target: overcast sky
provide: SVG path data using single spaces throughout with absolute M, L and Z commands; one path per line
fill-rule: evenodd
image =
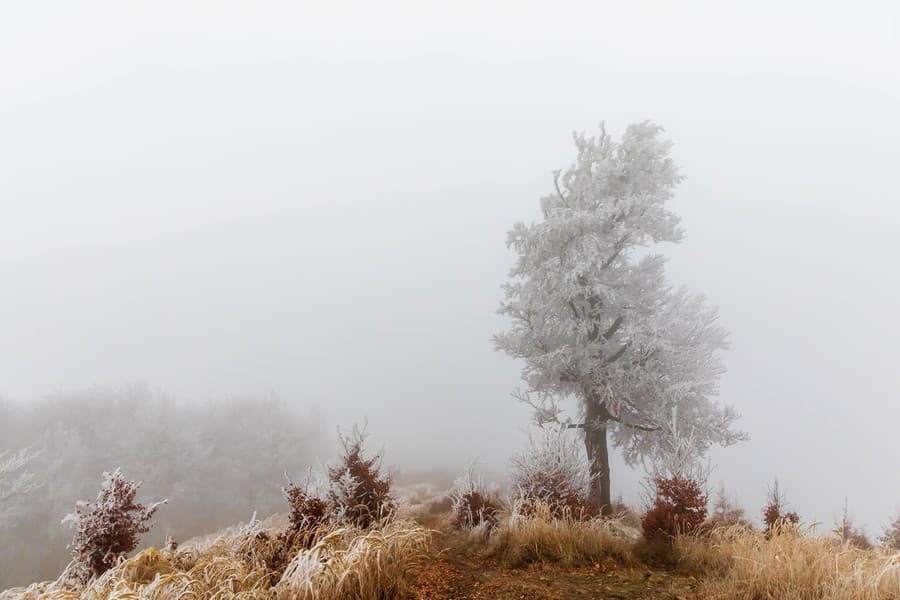
M 508 395 L 518 384 L 519 364 L 494 351 L 489 337 L 505 325 L 495 313 L 512 256 L 505 248 L 505 232 L 514 222 L 538 217 L 538 199 L 551 189 L 551 173 L 572 161 L 571 130 L 592 130 L 602 119 L 616 136 L 631 122 L 652 118 L 666 128 L 687 178 L 673 204 L 688 231 L 683 245 L 665 248 L 672 280 L 708 294 L 733 334 L 721 396 L 739 409 L 752 441 L 714 454 L 715 473 L 756 517 L 771 478 L 777 475 L 802 516 L 830 523 L 845 501 L 874 534 L 900 504 L 900 371 L 896 364 L 900 322 L 898 169 L 900 126 L 900 5 L 895 2 L 486 2 L 402 2 L 0 1 L 0 396 L 24 401 L 56 391 L 141 380 L 185 400 L 274 392 L 301 405 L 319 404 L 332 426 L 368 417 L 371 430 L 393 464 L 463 464 L 476 457 L 498 466 L 518 447 L 530 415 Z M 615 464 L 613 489 L 636 501 L 639 477 Z

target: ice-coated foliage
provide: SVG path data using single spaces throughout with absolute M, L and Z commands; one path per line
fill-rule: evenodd
M 665 478 L 685 478 L 694 480 L 705 486 L 711 469 L 710 465 L 703 460 L 704 449 L 702 444 L 698 442 L 696 432 L 692 429 L 687 431 L 681 426 L 677 406 L 673 408 L 669 422 L 660 426 L 661 437 L 659 445 L 655 448 L 653 453 L 644 456 L 644 466 L 652 479 Z
M 497 490 L 486 485 L 481 477 L 475 475 L 474 465 L 470 465 L 462 476 L 455 480 L 450 492 L 451 503 L 451 522 L 453 526 L 462 529 L 482 528 L 486 531 L 490 531 L 497 527 L 500 519 L 501 505 L 498 495 Z
M 14 501 L 36 490 L 41 485 L 36 476 L 25 467 L 37 456 L 36 452 L 29 448 L 25 448 L 16 452 L 6 451 L 0 451 L 0 528 L 4 525 L 14 512 Z
M 724 367 L 720 353 L 727 347 L 727 333 L 717 322 L 717 309 L 684 288 L 673 289 L 664 275 L 665 258 L 641 248 L 661 242 L 679 242 L 683 236 L 678 217 L 666 206 L 682 178 L 670 155 L 671 143 L 662 137 L 662 129 L 649 121 L 629 126 L 619 142 L 602 130 L 598 137 L 574 136 L 578 156 L 568 171 L 555 173 L 555 192 L 541 199 L 542 219 L 531 224 L 517 223 L 508 234 L 508 244 L 518 256 L 499 311 L 513 321 L 509 329 L 495 336 L 496 347 L 523 361 L 523 378 L 528 388 L 516 395 L 535 409 L 538 422 L 563 420 L 559 400 L 570 395 L 578 398 L 584 427 L 607 430 L 615 446 L 621 449 L 629 463 L 666 451 L 667 423 L 676 406 L 681 426 L 691 431 L 701 454 L 712 444 L 729 445 L 745 437 L 731 427 L 738 414 L 715 401 Z
M 84 582 L 105 572 L 137 547 L 140 536 L 150 530 L 152 517 L 166 500 L 146 505 L 136 502 L 136 494 L 142 483 L 128 480 L 118 468 L 112 472 L 104 472 L 100 491 L 95 501 L 79 501 L 75 511 L 66 516 L 63 522 L 76 530 L 71 545 L 75 569 L 69 573 Z
M 305 532 L 316 528 L 328 522 L 329 515 L 327 502 L 310 490 L 309 476 L 306 485 L 302 486 L 296 484 L 288 477 L 286 472 L 287 485 L 282 489 L 290 509 L 289 515 L 290 529 L 295 532 Z
M 575 436 L 573 431 L 549 426 L 530 432 L 526 448 L 511 459 L 510 470 L 511 483 L 519 498 L 519 504 L 526 509 L 538 501 L 546 504 L 556 511 L 565 511 L 574 516 L 584 513 L 588 510 L 588 498 L 592 476 L 583 444 Z
M 900 512 L 893 519 L 885 528 L 882 534 L 878 539 L 880 543 L 889 548 L 896 550 L 900 550 Z
M 355 425 L 348 435 L 339 434 L 343 452 L 336 463 L 328 468 L 328 500 L 337 519 L 347 521 L 360 527 L 367 527 L 379 520 L 390 516 L 396 504 L 390 494 L 392 479 L 390 475 L 383 472 L 381 454 L 377 453 L 367 456 L 365 445 L 365 430 Z

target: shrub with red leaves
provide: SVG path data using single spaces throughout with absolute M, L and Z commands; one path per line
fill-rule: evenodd
M 368 458 L 365 454 L 365 436 L 364 431 L 355 426 L 349 436 L 339 435 L 343 448 L 343 452 L 338 463 L 328 469 L 329 488 L 328 493 L 328 501 L 332 510 L 339 519 L 348 521 L 360 527 L 367 527 L 379 520 L 392 515 L 395 505 L 394 501 L 390 494 L 392 480 L 389 475 L 382 473 L 381 456 L 379 452 Z
M 656 476 L 653 480 L 653 488 L 654 494 L 651 506 L 643 516 L 642 523 L 644 537 L 649 541 L 668 541 L 678 534 L 692 532 L 702 524 L 707 514 L 707 497 L 698 481 L 689 477 L 677 475 L 670 477 Z
M 324 499 L 309 493 L 308 489 L 297 485 L 288 478 L 288 486 L 282 489 L 290 508 L 289 518 L 290 528 L 293 532 L 306 532 L 325 524 L 328 520 L 328 506 Z
M 455 481 L 450 496 L 452 500 L 451 525 L 459 529 L 466 529 L 483 526 L 492 531 L 499 524 L 501 508 L 501 504 L 496 495 L 486 488 L 482 481 L 474 477 L 472 467 L 470 467 L 463 476 Z
M 778 505 L 771 503 L 765 507 L 763 514 L 763 518 L 765 525 L 765 532 L 769 534 L 776 529 L 777 526 L 790 525 L 795 525 L 799 524 L 800 518 L 797 512 L 791 511 L 783 512 Z
M 483 525 L 492 530 L 499 524 L 500 508 L 499 501 L 491 495 L 476 491 L 472 491 L 462 495 L 454 508 L 451 523 L 455 528 L 471 528 Z
M 146 505 L 136 502 L 135 498 L 141 483 L 125 479 L 119 468 L 112 473 L 104 472 L 102 485 L 96 500 L 78 502 L 74 513 L 70 514 L 62 521 L 75 529 L 75 535 L 70 546 L 74 557 L 74 572 L 69 573 L 77 580 L 85 582 L 104 573 L 137 547 L 140 535 L 149 531 L 153 515 L 166 500 Z
M 769 538 L 781 528 L 787 526 L 796 526 L 800 521 L 799 515 L 793 511 L 787 511 L 787 502 L 784 495 L 779 488 L 779 483 L 776 477 L 773 487 L 769 491 L 768 502 L 763 512 L 763 519 L 765 526 L 764 532 Z

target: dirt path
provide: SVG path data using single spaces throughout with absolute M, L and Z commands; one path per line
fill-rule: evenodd
M 485 599 L 558 599 L 583 598 L 612 599 L 695 600 L 696 579 L 665 571 L 623 567 L 612 562 L 576 568 L 537 564 L 518 568 L 507 567 L 486 556 L 484 549 L 456 547 L 439 538 L 431 560 L 419 577 L 414 596 L 416 600 Z

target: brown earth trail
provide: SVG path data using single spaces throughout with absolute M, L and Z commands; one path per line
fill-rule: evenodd
M 579 567 L 568 567 L 538 563 L 520 567 L 509 567 L 490 557 L 483 547 L 474 544 L 462 545 L 452 543 L 448 534 L 436 534 L 433 552 L 417 580 L 412 597 L 417 600 L 469 600 L 498 599 L 502 600 L 545 599 L 561 600 L 573 598 L 623 600 L 641 599 L 662 600 L 699 600 L 696 590 L 699 583 L 696 579 L 663 570 L 649 569 L 645 567 L 625 567 L 612 561 Z

